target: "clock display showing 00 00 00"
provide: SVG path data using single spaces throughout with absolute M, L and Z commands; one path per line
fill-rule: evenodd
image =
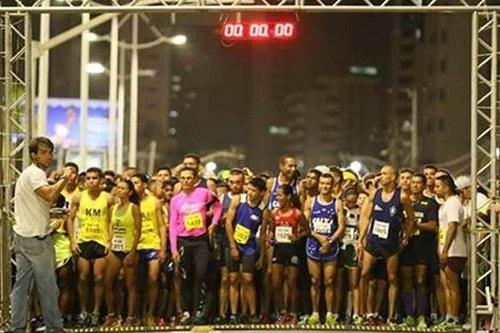
M 258 39 L 262 40 L 267 39 L 290 39 L 296 36 L 296 27 L 294 23 L 287 22 L 265 23 L 247 23 L 243 22 L 241 23 L 225 23 L 222 27 L 222 36 L 224 39 L 237 40 L 251 40 Z

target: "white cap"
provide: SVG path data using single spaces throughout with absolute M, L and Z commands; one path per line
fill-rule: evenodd
M 471 180 L 468 176 L 464 175 L 462 175 L 456 178 L 455 183 L 456 184 L 457 190 L 462 190 L 467 187 L 470 187 L 471 185 Z
M 323 174 L 328 173 L 330 172 L 330 168 L 329 170 L 328 166 L 324 165 L 319 165 L 315 167 L 314 168 L 314 169 L 322 173 Z

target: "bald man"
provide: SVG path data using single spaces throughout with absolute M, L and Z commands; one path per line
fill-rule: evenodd
M 387 279 L 389 284 L 388 295 L 388 325 L 396 325 L 395 316 L 395 308 L 398 289 L 398 253 L 402 245 L 406 244 L 413 228 L 414 214 L 410 198 L 406 193 L 397 187 L 398 172 L 395 167 L 388 165 L 381 168 L 380 188 L 371 194 L 365 201 L 361 210 L 360 225 L 360 236 L 357 246 L 358 257 L 362 264 L 360 287 L 360 299 L 367 300 L 367 294 L 370 272 L 377 259 L 382 257 L 386 262 Z M 366 304 L 361 304 L 360 309 L 361 314 L 367 315 Z M 370 322 L 371 318 L 365 318 Z

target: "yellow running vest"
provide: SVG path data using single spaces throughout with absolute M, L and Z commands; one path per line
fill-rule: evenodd
M 57 218 L 62 220 L 59 228 L 55 231 L 53 235 L 54 245 L 55 251 L 56 263 L 58 263 L 72 257 L 70 237 L 67 234 L 65 227 L 65 221 L 64 223 L 65 218 Z M 75 189 L 70 195 L 64 188 L 61 193 L 65 198 L 66 203 L 66 207 L 68 208 L 72 200 L 73 195 L 79 193 L 79 189 Z
M 86 189 L 81 195 L 78 213 L 79 222 L 78 243 L 81 243 L 89 241 L 94 241 L 104 246 L 107 246 L 109 237 L 107 226 L 108 203 L 106 197 L 105 192 L 101 192 L 98 198 L 94 200 L 90 197 Z
M 113 206 L 112 210 L 111 221 L 112 234 L 111 247 L 111 251 L 129 252 L 132 250 L 135 234 L 135 222 L 134 217 L 132 211 L 132 203 L 129 203 L 127 207 L 118 210 L 118 204 Z
M 146 249 L 153 250 L 161 250 L 161 241 L 160 237 L 156 212 L 157 199 L 153 195 L 148 195 L 145 199 L 141 201 L 140 206 L 142 221 L 141 237 L 138 246 L 138 250 Z

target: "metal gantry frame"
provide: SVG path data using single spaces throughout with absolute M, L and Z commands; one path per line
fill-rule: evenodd
M 500 126 L 498 85 L 499 81 L 498 62 L 498 17 L 499 5 L 485 0 L 394 0 L 132 0 L 128 1 L 112 0 L 102 4 L 98 1 L 85 0 L 81 1 L 69 0 L 51 6 L 50 1 L 38 0 L 34 1 L 15 0 L 16 6 L 0 6 L 0 69 L 1 151 L 0 198 L 2 206 L 0 237 L 0 267 L 1 271 L 0 288 L 0 324 L 4 323 L 9 314 L 10 268 L 10 232 L 12 220 L 12 199 L 15 180 L 21 169 L 28 162 L 27 143 L 32 134 L 33 95 L 35 58 L 47 50 L 62 43 L 69 36 L 75 37 L 96 26 L 113 19 L 111 38 L 111 74 L 114 78 L 110 83 L 111 121 L 120 124 L 116 133 L 110 133 L 118 138 L 117 145 L 123 145 L 123 135 L 119 129 L 123 127 L 123 114 L 115 111 L 124 109 L 124 59 L 123 52 L 118 53 L 117 13 L 139 13 L 156 12 L 161 13 L 194 12 L 254 12 L 258 11 L 277 12 L 358 12 L 433 13 L 466 12 L 471 13 L 472 27 L 471 56 L 471 150 L 472 214 L 470 230 L 470 274 L 469 279 L 470 297 L 469 304 L 471 332 L 500 331 L 499 311 L 496 305 L 500 299 L 499 276 L 500 272 L 498 218 L 491 208 L 488 219 L 476 214 L 484 207 L 477 207 L 477 186 L 485 191 L 492 202 L 499 199 L 497 187 L 499 175 L 497 150 L 499 143 Z M 32 55 L 31 16 L 42 13 L 70 13 L 82 15 L 85 19 L 82 25 L 72 28 L 64 34 L 39 45 Z M 99 14 L 89 20 L 85 17 L 87 13 Z M 120 164 L 122 156 L 118 155 L 115 163 Z M 48 78 L 39 78 L 41 83 Z M 118 71 L 122 77 L 118 81 Z
M 0 16 L 0 30 L 2 42 L 0 46 L 0 73 L 1 125 L 0 131 L 1 143 L 1 171 L 0 198 L 2 204 L 0 234 L 0 265 L 1 269 L 0 290 L 0 318 L 2 322 L 9 317 L 9 295 L 11 279 L 11 262 L 10 255 L 11 223 L 13 219 L 13 191 L 15 182 L 22 169 L 27 166 L 28 160 L 27 142 L 31 139 L 32 127 L 32 104 L 33 100 L 31 78 L 33 60 L 32 62 L 31 43 L 32 37 L 31 18 L 29 14 L 7 14 Z
M 497 165 L 498 160 L 497 151 L 499 141 L 497 134 L 499 126 L 499 101 L 498 86 L 499 82 L 498 59 L 498 41 L 499 21 L 498 12 L 474 12 L 472 18 L 471 73 L 471 161 L 472 189 L 481 188 L 492 201 L 496 201 L 499 196 L 497 185 L 499 175 Z M 473 328 L 484 327 L 491 325 L 497 330 L 499 326 L 499 316 L 497 302 L 500 298 L 499 279 L 500 264 L 498 259 L 499 251 L 498 217 L 492 208 L 488 217 L 478 214 L 483 207 L 478 207 L 477 196 L 474 191 L 471 198 L 473 212 L 471 220 L 471 275 L 470 279 L 471 297 L 470 301 L 471 309 L 471 324 Z

